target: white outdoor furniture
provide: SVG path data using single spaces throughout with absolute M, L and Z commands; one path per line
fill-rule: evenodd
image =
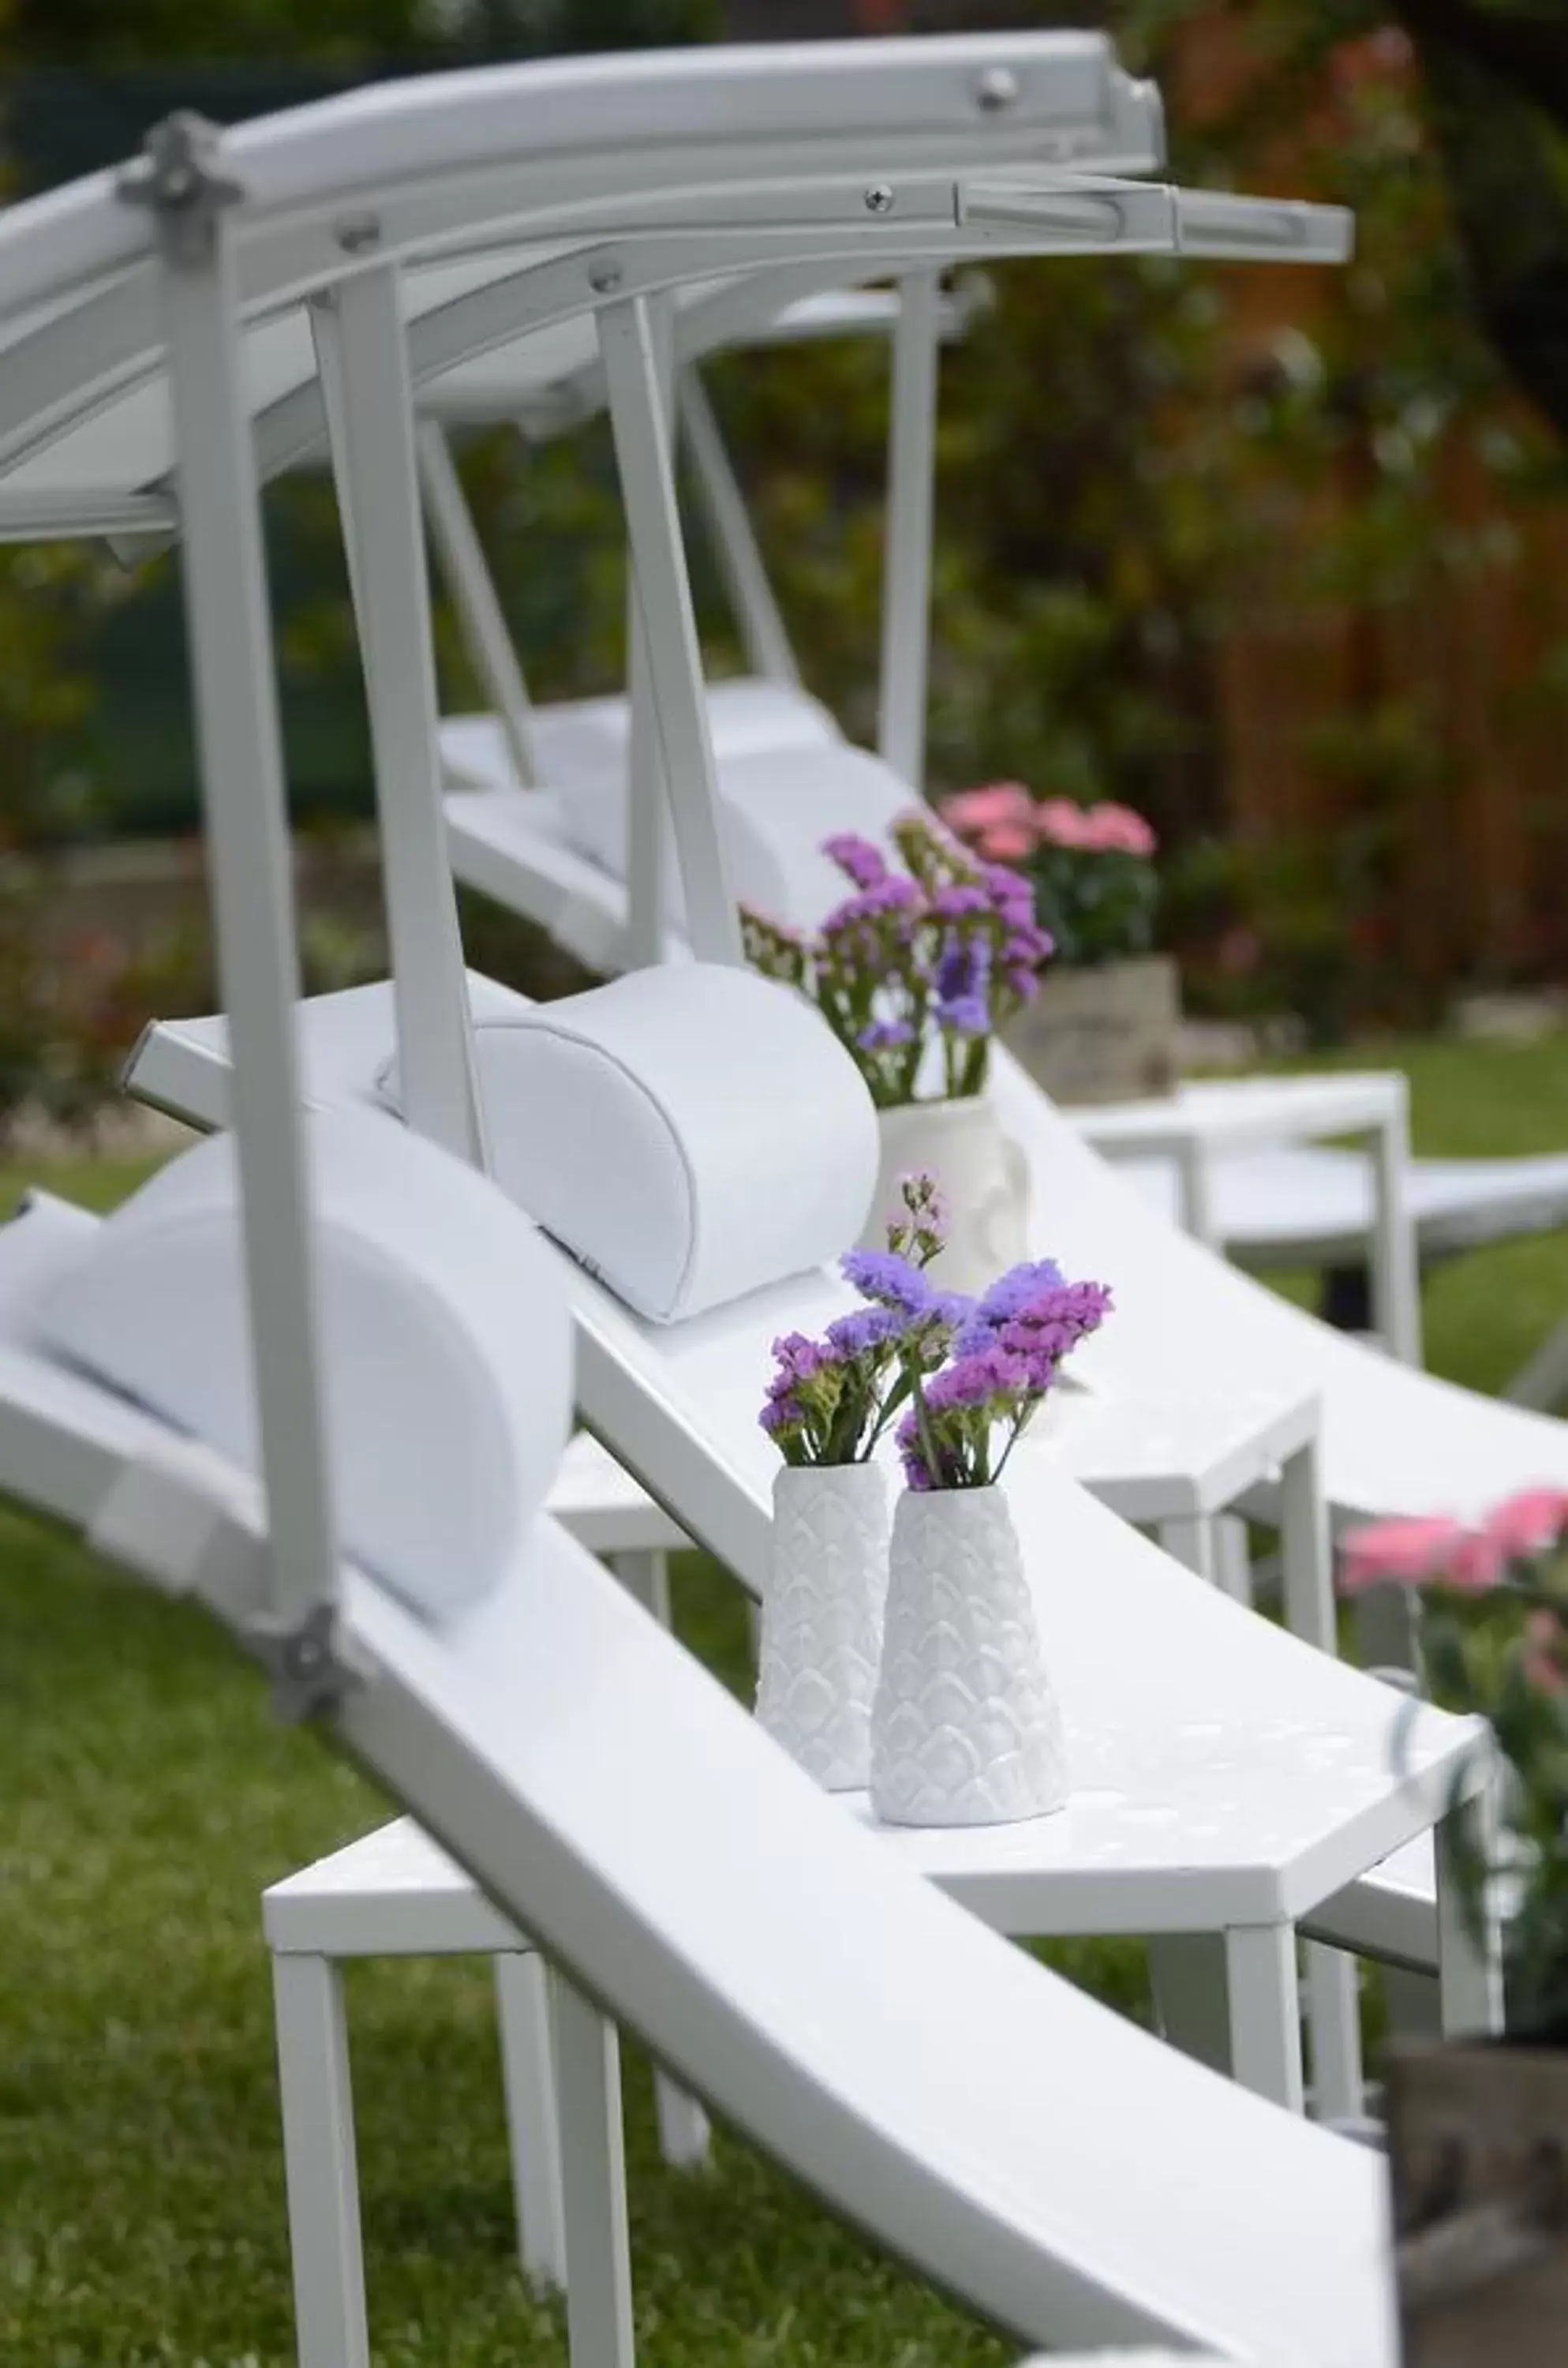
M 0 220 L 0 514 L 13 532 L 179 525 L 223 987 L 233 1023 L 232 1136 L 196 1146 L 103 1225 L 40 1201 L 0 1236 L 0 1485 L 79 1525 L 126 1567 L 207 1603 L 302 1711 L 381 1779 L 547 1952 L 566 2163 L 572 2340 L 583 2363 L 619 2357 L 629 2336 L 607 2013 L 851 2218 L 1028 2342 L 1169 2341 L 1317 2368 L 1382 2368 L 1393 2352 L 1381 2167 L 1081 1999 L 982 1928 L 1015 1893 L 1006 1830 L 950 1838 L 971 1914 L 894 1862 L 924 1839 L 858 1831 L 541 1508 L 574 1400 L 678 1520 L 756 1582 L 767 1531 L 757 1434 L 744 1423 L 767 1330 L 843 1304 L 825 1275 L 759 1287 L 685 1324 L 643 1325 L 560 1256 L 482 1174 L 484 1112 L 436 817 L 434 699 L 418 533 L 409 367 L 476 324 L 530 239 L 568 311 L 597 298 L 693 941 L 733 1001 L 743 986 L 813 1064 L 797 1007 L 739 975 L 644 294 L 592 279 L 618 231 L 709 207 L 728 222 L 809 188 L 830 219 L 812 238 L 880 256 L 863 208 L 869 127 L 900 211 L 902 135 L 972 163 L 998 110 L 1093 142 L 1126 95 L 1103 40 L 1030 36 L 592 61 L 394 85 L 212 138 L 178 119 L 159 128 L 130 184 L 84 182 Z M 1041 1895 L 1167 1901 L 1156 1920 L 1246 1975 L 1237 2046 L 1290 2072 L 1295 1918 L 1491 1784 L 1478 1728 L 1421 1709 L 1396 1782 L 1381 1690 L 1195 1581 L 1059 1473 L 1046 1444 L 1016 1459 L 1018 1519 L 1078 1583 L 1039 1591 L 1062 1693 L 1085 1726 L 1079 1797 L 1061 1816 L 1062 1884 L 1028 1870 Z M 361 1109 L 301 1110 L 293 969 L 277 697 L 267 642 L 250 401 L 268 407 L 261 460 L 322 424 L 304 295 L 312 299 L 367 671 L 397 976 L 394 994 L 339 1004 L 377 1057 L 395 1049 L 408 1127 Z M 1492 2025 L 1494 1969 L 1468 1946 L 1444 1883 L 1444 1989 L 1457 2021 Z M 1162 197 L 1031 189 L 1022 246 L 1055 229 Z M 790 1223 L 858 1176 L 822 1177 L 792 1141 L 769 1148 Z M 927 217 L 953 221 L 949 182 Z
M 1396 1072 L 1272 1078 L 1184 1082 L 1169 1099 L 1077 1108 L 1067 1112 L 1086 1142 L 1120 1166 L 1198 1240 L 1245 1261 L 1250 1246 L 1233 1232 L 1244 1207 L 1252 1209 L 1255 1243 L 1264 1200 L 1256 1189 L 1261 1175 L 1275 1175 L 1297 1154 L 1280 1148 L 1344 1135 L 1368 1138 L 1360 1161 L 1361 1196 L 1369 1218 L 1357 1238 L 1370 1248 L 1373 1328 L 1391 1353 L 1415 1367 L 1422 1364 L 1419 1279 L 1412 1225 L 1407 1079 Z M 1271 1236 L 1276 1251 L 1297 1241 L 1287 1207 Z
M 1397 1708 L 1383 1692 L 1306 1653 L 1289 1665 L 1271 1656 L 1300 1649 L 1243 1615 L 1228 1633 L 1208 1624 L 1223 1607 L 1113 1525 L 1083 1539 L 1095 1585 L 1039 1600 L 1057 1651 L 1075 1625 L 1078 1703 L 1089 1736 L 1118 1739 L 1105 1765 L 1107 1784 L 1131 1798 L 1154 1762 L 1171 1788 L 1199 1775 L 1191 1816 L 1213 1836 L 1192 1866 L 1186 1834 L 1116 1841 L 1111 1876 L 1096 1868 L 1089 1886 L 1114 1929 L 1169 1931 L 1180 1940 L 1162 2009 L 1173 2032 L 1209 2020 L 1232 1980 L 1226 2026 L 1252 2031 L 1243 2060 L 1270 2068 L 1271 2093 L 1296 2102 L 1301 2093 L 1290 1923 L 1306 1913 L 1332 1923 L 1327 1902 L 1431 1823 L 1432 1797 L 1398 1782 L 1389 1761 Z M 425 1131 L 468 1156 L 480 1148 L 480 1106 L 466 1005 L 502 1028 L 527 1008 L 462 977 L 419 740 L 429 732 L 426 620 L 398 592 L 419 565 L 407 421 L 399 506 L 369 498 L 366 451 L 347 435 L 350 407 L 326 406 L 360 608 L 383 818 L 395 971 L 392 1000 L 378 990 L 317 1001 L 301 1014 L 307 1091 L 322 1107 L 383 1102 L 380 1078 L 396 1042 L 402 1105 Z M 770 1454 L 746 1410 L 774 1332 L 815 1325 L 846 1305 L 842 1286 L 819 1274 L 683 1326 L 642 1326 L 578 1269 L 566 1281 L 584 1341 L 583 1401 L 587 1417 L 625 1463 L 756 1591 L 766 1584 Z M 711 757 L 659 406 L 657 359 L 645 304 L 608 274 L 552 256 L 543 269 L 559 310 L 596 303 L 633 548 L 647 661 L 693 942 L 726 964 L 739 953 L 735 918 L 714 812 Z M 1099 248 L 1118 235 L 1161 237 L 1159 199 L 1185 245 L 1208 252 L 1340 252 L 1344 225 L 1301 209 L 1214 200 L 1099 182 L 1043 193 L 1017 185 L 962 197 L 959 212 L 1008 223 L 1008 240 L 1071 237 Z M 1023 1455 L 1012 1488 L 1031 1554 L 1048 1560 L 1092 1510 L 1034 1455 Z M 408 288 L 382 291 L 374 351 L 367 331 L 358 403 L 393 453 L 394 310 L 409 306 Z M 1345 1967 L 1313 1955 L 1313 2030 L 1332 2066 L 1351 2062 L 1356 2014 Z M 495 336 L 528 311 L 511 288 L 506 302 L 454 302 L 432 347 L 450 366 L 462 335 Z M 1234 1800 L 1228 1767 L 1204 1774 L 1215 1732 L 1265 1700 L 1274 1715 L 1246 1738 L 1245 1805 Z M 1132 1720 L 1110 1641 L 1139 1632 L 1161 1682 Z M 1323 1785 L 1318 1743 L 1325 1717 L 1362 1752 L 1349 1794 Z M 1260 1864 L 1251 1813 L 1275 1799 L 1312 1803 L 1297 1838 L 1272 1823 Z M 187 1114 L 213 1124 L 230 1114 L 221 1063 L 209 1059 Z M 1202 1985 L 1188 1978 L 1199 1935 L 1268 1932 L 1267 1945 L 1201 1952 Z M 348 366 L 337 326 L 321 333 L 329 389 Z M 1278 1874 L 1310 1831 L 1312 1877 L 1279 1887 Z M 316 416 L 308 382 L 288 396 L 294 437 Z M 1356 2110 L 1339 2071 L 1318 2084 L 1330 2111 Z M 1333 1644 L 1321 1586 L 1311 1633 Z M 263 448 L 280 449 L 275 399 Z M 1213 2053 L 1213 2033 L 1193 2028 L 1192 2044 Z M 898 231 L 928 247 L 935 231 Z

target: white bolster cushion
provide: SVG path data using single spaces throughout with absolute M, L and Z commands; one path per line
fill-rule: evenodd
M 757 677 L 740 677 L 708 685 L 706 701 L 714 750 L 721 759 L 770 749 L 835 742 L 840 735 L 831 711 L 797 687 Z M 532 727 L 543 779 L 553 788 L 562 788 L 577 776 L 625 768 L 630 741 L 631 702 L 625 696 L 614 695 L 544 706 L 534 711 Z
M 492 1183 L 374 1111 L 312 1112 L 305 1124 L 335 1509 L 344 1553 L 427 1617 L 444 1617 L 484 1594 L 505 1575 L 550 1488 L 571 1427 L 572 1329 L 560 1272 L 533 1227 Z M 251 1470 L 259 1463 L 235 1160 L 231 1138 L 218 1135 L 181 1155 L 103 1224 L 86 1252 L 51 1283 L 32 1310 L 32 1331 L 43 1347 Z
M 835 1258 L 859 1238 L 874 1191 L 880 1145 L 874 1110 L 857 1067 L 813 1008 L 790 991 L 744 970 L 695 963 L 643 970 L 586 993 L 475 1024 L 476 1058 L 494 1178 L 532 1217 L 636 1313 L 660 1324 L 683 1320 Z M 389 1066 L 381 1083 L 393 1097 L 396 1077 Z
M 822 841 L 839 832 L 854 832 L 883 847 L 892 821 L 919 803 L 907 783 L 879 758 L 841 741 L 719 757 L 720 809 L 736 894 L 741 901 L 791 927 L 812 931 L 836 905 L 855 892 L 843 873 L 821 852 Z M 603 772 L 561 788 L 562 828 L 570 844 L 619 880 L 626 874 L 627 790 L 623 772 Z M 682 909 L 673 865 L 667 868 L 667 913 L 677 921 Z

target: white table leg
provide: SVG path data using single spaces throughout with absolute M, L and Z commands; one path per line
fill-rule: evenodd
M 1283 1462 L 1280 1482 L 1280 1531 L 1281 1580 L 1287 1624 L 1294 1634 L 1333 1655 L 1338 1652 L 1333 1578 L 1333 1554 L 1329 1519 L 1320 1481 L 1318 1446 L 1313 1438 Z
M 525 2275 L 535 2287 L 564 2290 L 567 2281 L 559 2116 L 550 2019 L 548 1970 L 540 1954 L 531 1950 L 497 1955 L 494 1965 L 506 2116 L 511 2158 L 519 2260 Z
M 1415 1229 L 1408 1210 L 1406 1190 L 1409 1161 L 1408 1104 L 1403 1099 L 1398 1111 L 1387 1115 L 1373 1135 L 1374 1218 L 1371 1249 L 1371 1300 L 1374 1324 L 1384 1348 L 1394 1358 L 1419 1369 L 1423 1361 L 1420 1277 Z
M 634 2344 L 618 2037 L 615 2026 L 561 1974 L 551 1971 L 550 1990 L 561 2131 L 567 2269 L 567 2312 L 572 2368 L 634 2368 Z
M 1158 1542 L 1165 1552 L 1209 1583 L 1218 1585 L 1220 1575 L 1214 1519 L 1209 1515 L 1170 1517 L 1158 1524 Z
M 1365 2094 L 1360 2031 L 1358 1970 L 1356 1959 L 1344 1951 L 1312 1941 L 1303 1951 L 1310 2029 L 1315 2118 L 1326 2122 L 1360 2121 L 1365 2113 Z
M 1505 2010 L 1500 1930 L 1494 1902 L 1488 1901 L 1484 1931 L 1473 1933 L 1456 1877 L 1453 1850 L 1467 1825 L 1472 1847 L 1483 1847 L 1490 1858 L 1494 1850 L 1495 1804 L 1490 1793 L 1449 1814 L 1435 1828 L 1439 1987 L 1443 2033 L 1449 2038 L 1495 2034 L 1503 2030 Z
M 277 1953 L 273 1960 L 274 2002 L 299 2368 L 368 2368 L 369 2354 L 350 2073 L 339 1967 L 333 1961 L 314 1954 Z
M 1230 2004 L 1232 2073 L 1240 2084 L 1299 2114 L 1305 2109 L 1295 1934 L 1289 1923 L 1255 1928 L 1233 1928 L 1223 1936 Z
M 710 2157 L 711 2134 L 706 2114 L 697 2100 L 662 2071 L 654 2070 L 655 2100 L 662 2157 L 672 2167 L 692 2169 L 705 2166 Z M 667 1631 L 671 1625 L 667 1557 L 662 1551 L 638 1551 L 609 1557 L 609 1566 L 619 1582 Z

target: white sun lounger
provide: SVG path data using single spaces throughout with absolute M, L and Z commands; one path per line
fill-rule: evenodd
M 1051 51 L 1040 42 L 992 42 L 565 65 L 368 92 L 195 148 L 178 123 L 149 142 L 145 215 L 121 207 L 103 179 L 18 210 L 0 225 L 6 301 L 44 342 L 0 353 L 0 403 L 9 432 L 53 421 L 51 401 L 95 393 L 158 332 L 145 300 L 162 299 L 175 388 L 188 606 L 222 969 L 234 1026 L 234 1141 L 189 1153 L 102 1230 L 30 1212 L 0 1250 L 0 1480 L 157 1582 L 205 1600 L 348 1750 L 390 1786 L 572 1976 L 827 2200 L 1001 2324 L 1037 2342 L 1171 2341 L 1293 2368 L 1380 2368 L 1393 2357 L 1382 2169 L 1373 2158 L 1223 2084 L 1065 1988 L 900 1868 L 778 1753 L 710 1679 L 538 1509 L 572 1402 L 558 1266 L 491 1186 L 381 1119 L 301 1121 L 290 1044 L 291 957 L 277 705 L 267 644 L 256 487 L 245 438 L 235 310 L 295 278 L 333 279 L 365 245 L 368 191 L 399 243 L 497 222 L 496 169 L 554 146 L 578 166 L 596 131 L 614 164 L 627 111 L 721 173 L 722 142 L 797 129 L 822 142 L 844 84 L 941 91 L 956 60 L 993 99 Z M 614 2233 L 600 2129 L 607 2055 L 592 2009 L 557 1985 L 561 2065 L 586 2150 L 575 2188 L 590 2239 Z M 199 1425 L 233 1426 L 254 1384 L 262 1486 L 59 1360 L 161 1364 Z M 572 2272 L 580 2358 L 604 2357 L 625 2323 L 621 2275 L 609 2252 Z M 358 415 L 370 273 L 357 293 L 343 284 L 338 391 Z M 130 1284 L 149 1245 L 165 1262 L 156 1324 Z M 454 1559 L 448 1523 L 465 1534 L 488 1507 L 487 1558 Z M 484 1442 L 499 1492 L 459 1485 Z M 425 1463 L 433 1436 L 454 1441 L 458 1474 Z M 359 576 L 372 641 L 386 586 Z M 34 484 L 39 524 L 72 509 Z M 178 1354 L 181 1326 L 206 1353 L 195 1370 Z M 375 1453 L 405 1428 L 418 1457 Z M 103 518 L 101 480 L 72 515 Z M 411 1092 L 418 1064 L 408 1028 L 400 1045 Z
M 521 1530 L 510 1565 L 491 1593 L 449 1619 L 422 1618 L 359 1571 L 340 1576 L 336 1649 L 361 1675 L 325 1718 L 353 1755 L 405 1800 L 550 1954 L 710 2101 L 850 2218 L 1002 2324 L 1036 2341 L 1184 2340 L 1324 2368 L 1381 2368 L 1392 2360 L 1381 2166 L 1359 2149 L 1280 2113 L 1094 2006 L 915 1878 L 793 1768 L 716 1684 L 546 1517 Z M 242 1573 L 267 1589 L 274 1571 L 244 1474 L 40 1350 L 28 1337 L 30 1305 L 103 1232 L 92 1218 L 43 1202 L 0 1232 L 0 1477 L 8 1492 L 68 1521 L 162 1588 L 203 1593 L 232 1626 Z M 572 2294 L 581 2358 L 624 2304 L 619 2271 L 591 2244 L 609 2214 L 583 2210 L 580 2165 Z M 588 2145 L 604 2122 L 590 2010 L 562 1989 L 565 2137 Z M 568 1407 L 507 1406 L 509 1419 L 562 1427 Z M 422 1145 L 388 1129 L 387 1167 Z M 453 1235 L 473 1216 L 466 1194 L 452 1201 Z M 519 1293 L 520 1326 L 541 1311 Z

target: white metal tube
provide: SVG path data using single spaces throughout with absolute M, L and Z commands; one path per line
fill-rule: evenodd
M 678 425 L 684 433 L 704 518 L 752 671 L 766 679 L 794 687 L 801 685 L 800 669 L 768 576 L 749 512 L 708 393 L 695 366 L 687 366 L 679 375 Z
M 879 753 L 918 791 L 924 787 L 937 382 L 940 319 L 939 274 L 929 268 L 907 273 L 900 279 L 901 310 L 894 334 L 884 557 Z
M 1408 1205 L 1409 1133 L 1408 1093 L 1402 1094 L 1397 1111 L 1388 1113 L 1374 1132 L 1372 1153 L 1374 1193 L 1371 1292 L 1374 1327 L 1389 1354 L 1418 1369 L 1423 1361 L 1420 1270 L 1415 1224 Z
M 637 594 L 634 553 L 629 530 L 626 557 L 628 729 L 625 790 L 627 912 L 624 960 L 630 969 L 657 965 L 664 956 L 671 858 L 671 807 L 642 615 Z M 648 298 L 649 328 L 659 403 L 659 426 L 667 460 L 672 452 L 674 385 L 671 300 L 657 296 Z
M 183 530 L 183 577 L 220 980 L 230 1028 L 233 1130 L 236 1139 L 247 1290 L 276 1618 L 286 1634 L 336 1596 L 337 1573 L 294 1028 L 299 985 L 281 743 L 267 598 L 254 451 L 242 371 L 228 218 L 218 212 L 201 252 L 169 252 L 162 268 L 162 289 Z
M 426 417 L 416 428 L 416 454 L 425 513 L 470 660 L 502 729 L 518 780 L 530 786 L 539 783 L 540 770 L 533 740 L 531 701 L 497 593 L 444 431 L 438 421 Z
M 395 268 L 386 266 L 350 277 L 312 311 L 369 709 L 392 973 L 402 1107 L 409 1124 L 458 1156 L 482 1165 L 483 1152 L 466 978 L 440 805 L 436 696 L 427 585 L 415 457 L 411 390 Z
M 684 556 L 652 327 L 645 299 L 604 306 L 598 324 L 622 493 L 632 554 L 632 579 L 647 649 L 648 675 L 681 874 L 689 941 L 699 960 L 743 965 L 739 923 L 719 820 L 717 782 L 691 590 Z

